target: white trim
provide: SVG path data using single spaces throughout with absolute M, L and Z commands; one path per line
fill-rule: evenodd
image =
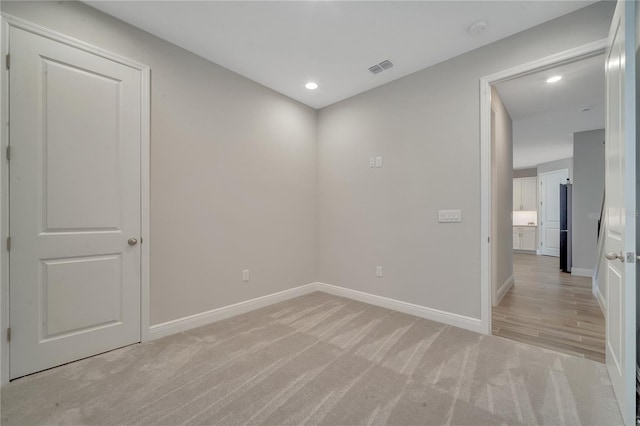
M 595 286 L 593 290 L 593 294 L 597 300 L 599 304 L 603 314 L 605 318 L 607 317 L 606 306 L 607 306 L 605 297 L 604 296 L 601 292 L 599 287 Z
M 367 293 L 319 282 L 315 282 L 245 301 L 158 324 L 151 326 L 147 334 L 148 340 L 152 340 L 165 337 L 223 320 L 277 303 L 318 291 L 333 295 L 350 299 L 427 319 L 481 333 L 481 321 L 478 319 L 439 310 Z
M 491 235 L 491 118 L 490 110 L 491 100 L 491 85 L 527 74 L 549 67 L 571 62 L 604 53 L 608 44 L 606 39 L 597 41 L 492 74 L 482 77 L 479 82 L 480 96 L 480 163 L 481 179 L 480 183 L 481 231 L 480 235 L 481 265 L 481 332 L 491 334 L 491 245 L 488 240 Z
M 1 249 L 0 270 L 0 330 L 6 330 L 10 322 L 9 309 L 9 258 L 6 247 L 3 243 Z M 9 169 L 5 158 L 0 161 L 0 240 L 4 242 L 9 233 Z M 4 337 L 0 332 L 0 385 L 6 385 L 9 381 L 9 347 Z M 0 123 L 8 123 L 8 74 L 5 66 L 0 66 L 3 70 L 0 74 L 2 87 L 1 92 L 1 114 Z M 4 64 L 4 59 L 9 50 L 8 26 L 5 19 L 0 15 L 0 22 L 2 26 L 2 50 L 0 63 Z M 5 152 L 9 140 L 8 125 L 2 125 L 0 133 L 1 142 L 0 151 Z
M 4 64 L 4 58 L 9 50 L 9 27 L 18 28 L 127 66 L 141 72 L 141 236 L 143 240 L 141 247 L 141 282 L 140 337 L 142 341 L 148 340 L 150 287 L 149 280 L 149 242 L 150 214 L 149 210 L 150 188 L 150 70 L 148 66 L 68 36 L 2 12 L 0 18 L 2 29 L 2 69 L 0 73 L 2 82 L 2 123 L 8 123 L 9 100 L 8 95 L 8 72 Z M 2 251 L 0 283 L 1 310 L 0 319 L 0 335 L 4 339 L 4 332 L 10 322 L 9 303 L 9 262 L 7 250 L 2 243 Z M 0 198 L 0 240 L 4 241 L 9 232 L 8 220 L 9 214 L 8 183 L 8 167 L 5 159 L 0 164 L 0 175 L 2 194 Z M 9 351 L 8 344 L 0 344 L 0 386 L 9 382 Z M 6 126 L 2 126 L 1 147 L 3 153 L 9 140 Z
M 588 269 L 571 267 L 571 275 L 582 277 L 593 277 L 593 269 Z
M 58 32 L 4 12 L 1 14 L 8 26 L 21 29 L 38 35 L 67 45 L 124 65 L 128 66 L 135 69 L 141 70 L 150 69 L 147 65 L 130 59 L 115 53 Z
M 150 96 L 151 92 L 151 88 L 150 67 L 145 67 L 141 72 L 142 101 L 141 121 L 142 125 L 141 144 L 141 166 L 140 170 L 141 176 L 141 239 L 141 243 L 140 247 L 141 251 L 141 271 L 140 275 L 141 283 L 141 305 L 140 309 L 141 323 L 141 332 L 140 337 L 142 342 L 149 340 L 148 332 L 150 324 L 150 206 L 151 191 L 150 186 L 150 132 L 151 114 L 150 110 L 151 102 Z
M 494 306 L 497 306 L 501 301 L 506 293 L 512 288 L 515 283 L 515 280 L 513 275 L 511 275 L 503 284 L 498 290 L 496 296 L 496 302 Z
M 148 332 L 149 340 L 157 339 L 209 324 L 261 308 L 277 303 L 314 292 L 318 291 L 317 282 L 305 285 L 264 296 L 245 301 L 174 320 L 151 326 Z
M 319 291 L 381 307 L 427 319 L 477 332 L 482 333 L 481 323 L 480 319 L 473 318 L 436 309 L 397 300 L 346 288 L 324 283 L 317 283 L 317 288 Z

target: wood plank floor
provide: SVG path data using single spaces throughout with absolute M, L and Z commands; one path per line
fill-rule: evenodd
M 514 272 L 515 284 L 507 293 L 498 306 L 492 308 L 492 331 L 495 335 L 541 347 L 601 362 L 605 362 L 605 320 L 598 303 L 591 291 L 591 278 L 573 276 L 559 271 L 559 258 L 530 254 L 514 253 Z

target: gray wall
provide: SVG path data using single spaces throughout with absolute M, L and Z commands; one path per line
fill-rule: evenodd
M 4 11 L 152 66 L 151 243 L 151 323 L 159 323 L 318 280 L 472 317 L 480 317 L 480 236 L 479 77 L 606 37 L 614 5 L 605 1 L 465 54 L 316 112 L 253 82 L 80 3 L 52 2 L 4 2 Z M 462 224 L 437 224 L 437 209 L 462 208 Z M 367 159 L 373 155 L 384 155 L 384 168 L 369 169 Z M 252 269 L 251 284 L 240 283 L 240 270 Z M 384 278 L 375 278 L 375 265 L 384 265 Z
M 316 281 L 316 111 L 160 39 L 80 3 L 52 2 L 3 2 L 3 11 L 149 65 L 151 69 L 151 324 L 157 324 Z M 240 271 L 245 268 L 251 269 L 251 282 L 242 284 Z
M 591 270 L 595 269 L 597 245 L 597 221 L 599 217 L 604 193 L 605 163 L 605 154 L 603 142 L 605 138 L 605 131 L 603 129 L 574 133 L 573 160 L 574 173 L 573 186 L 573 207 L 572 220 L 573 228 L 572 245 L 573 249 L 572 256 L 573 268 L 577 268 Z
M 614 6 L 611 2 L 601 2 L 479 49 L 475 50 L 320 110 L 318 127 L 319 186 L 319 280 L 325 282 L 475 318 L 480 318 L 480 199 L 479 79 L 483 76 L 607 37 Z M 437 210 L 452 208 L 462 209 L 462 223 L 437 223 Z M 373 155 L 384 155 L 384 168 L 370 170 L 367 159 Z M 375 265 L 384 266 L 384 278 L 375 277 Z
M 526 168 L 528 169 L 523 169 L 513 170 L 513 178 L 535 177 L 537 176 L 537 169 L 535 168 Z
M 492 86 L 491 98 L 492 120 L 492 180 L 493 184 L 492 191 L 492 249 L 492 303 L 496 306 L 498 302 L 497 295 L 498 291 L 513 277 L 513 225 L 512 221 L 513 201 L 513 133 L 512 120 L 501 99 L 496 89 Z
M 636 3 L 636 14 L 635 18 L 636 30 L 636 111 L 636 123 L 640 122 L 640 84 L 637 83 L 640 82 L 640 58 L 640 9 Z M 636 361 L 637 369 L 640 365 L 640 309 L 636 309 Z M 640 253 L 640 226 L 636 226 L 636 253 Z M 636 189 L 636 209 L 640 211 L 640 185 L 637 184 Z M 636 307 L 640 306 L 640 291 L 636 291 Z M 640 140 L 640 126 L 636 125 L 636 141 Z M 636 165 L 640 164 L 640 150 L 636 150 Z M 637 179 L 640 174 L 640 170 L 636 169 Z M 606 288 L 601 290 L 606 291 Z

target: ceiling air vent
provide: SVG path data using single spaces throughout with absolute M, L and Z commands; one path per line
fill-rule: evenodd
M 385 70 L 389 69 L 389 68 L 393 67 L 393 63 L 392 63 L 388 60 L 386 60 L 378 64 L 379 66 Z
M 374 74 L 377 74 L 394 66 L 393 63 L 388 60 L 386 60 L 370 67 L 369 66 L 369 71 Z
M 382 66 L 376 65 L 369 67 L 369 71 L 374 74 L 377 74 L 385 70 L 381 67 Z

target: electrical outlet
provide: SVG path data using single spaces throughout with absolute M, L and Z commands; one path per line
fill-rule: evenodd
M 375 167 L 378 168 L 382 167 L 383 165 L 383 157 L 381 156 L 377 156 L 375 159 Z
M 376 276 L 378 277 L 382 277 L 383 275 L 383 271 L 382 266 L 376 266 Z
M 242 271 L 242 281 L 245 282 L 249 281 L 250 277 L 250 273 L 249 269 L 246 269 Z
M 374 168 L 376 164 L 376 160 L 375 157 L 370 157 L 369 160 L 369 166 L 370 168 Z

